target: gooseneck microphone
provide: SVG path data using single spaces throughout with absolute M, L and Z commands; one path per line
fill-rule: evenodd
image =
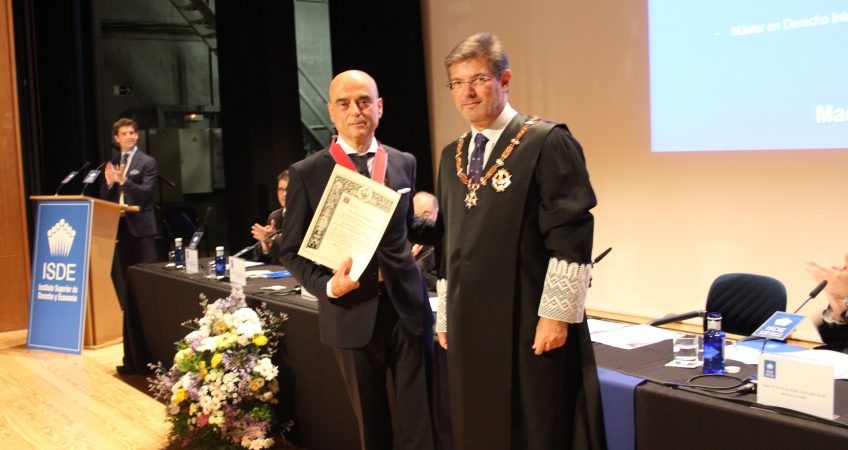
M 80 168 L 76 170 L 69 173 L 60 183 L 55 191 L 54 196 L 58 196 L 59 193 L 62 187 L 68 183 L 76 177 L 79 173 L 90 165 L 90 161 L 86 161 Z
M 213 206 L 208 206 L 203 217 L 202 217 L 197 226 L 196 231 L 205 231 L 205 226 L 210 215 L 213 209 Z
M 100 174 L 102 168 L 106 163 L 105 161 L 94 169 L 88 172 L 87 176 L 82 180 L 83 187 L 79 195 L 84 195 L 86 190 L 89 185 L 93 183 Z
M 797 314 L 808 302 L 814 298 L 824 289 L 827 284 L 827 280 L 822 280 L 809 294 L 807 299 L 797 308 L 793 312 L 792 314 Z M 735 342 L 734 345 L 743 342 L 753 340 L 764 339 L 763 347 L 764 350 L 766 343 L 769 339 L 761 336 L 747 336 Z
M 231 257 L 239 257 L 244 254 L 252 250 L 263 242 L 273 238 L 282 232 L 282 230 L 276 230 L 273 232 L 264 239 L 260 240 L 255 243 L 244 248 Z
M 809 294 L 808 298 L 792 313 L 797 314 L 799 310 L 805 306 L 810 300 L 814 298 L 825 288 L 827 284 L 827 280 L 822 280 Z

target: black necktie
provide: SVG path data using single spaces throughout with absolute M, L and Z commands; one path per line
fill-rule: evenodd
M 357 154 L 353 154 L 349 155 L 357 168 L 359 173 L 367 177 L 370 176 L 370 171 L 368 167 L 368 162 L 373 154 L 369 152 L 361 155 Z
M 482 173 L 484 153 L 486 143 L 488 140 L 482 133 L 478 133 L 475 137 L 475 146 L 473 151 L 470 156 L 470 164 L 469 175 L 474 183 L 478 183 Z
M 126 166 L 129 158 L 129 154 L 130 153 L 126 152 L 121 155 L 121 164 L 122 166 Z

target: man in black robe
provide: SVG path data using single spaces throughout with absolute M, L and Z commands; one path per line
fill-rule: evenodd
M 605 447 L 598 379 L 584 309 L 585 294 L 589 286 L 593 232 L 592 209 L 596 204 L 581 148 L 564 124 L 555 124 L 516 112 L 507 101 L 511 73 L 506 55 L 496 35 L 480 32 L 457 45 L 445 59 L 451 94 L 458 111 L 472 128 L 442 150 L 438 185 L 447 279 L 441 290 L 442 298 L 436 325 L 440 344 L 447 349 L 451 415 L 457 449 L 592 449 Z

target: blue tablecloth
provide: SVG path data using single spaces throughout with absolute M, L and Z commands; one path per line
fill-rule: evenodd
M 644 382 L 644 379 L 628 375 L 612 370 L 599 367 L 597 370 L 601 387 L 601 393 L 608 450 L 635 450 L 634 407 L 635 388 Z

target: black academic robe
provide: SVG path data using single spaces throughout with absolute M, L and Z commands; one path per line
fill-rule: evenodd
M 570 325 L 565 346 L 539 357 L 532 352 L 541 294 L 551 256 L 582 264 L 590 264 L 593 233 L 593 217 L 589 211 L 596 203 L 581 148 L 564 125 L 541 121 L 532 126 L 504 163 L 512 182 L 503 192 L 496 192 L 490 184 L 479 189 L 477 205 L 469 209 L 464 202 L 468 189 L 458 180 L 455 160 L 457 140 L 446 146 L 441 155 L 439 184 L 441 220 L 446 232 L 443 240 L 448 284 L 448 370 L 452 421 L 457 449 L 591 449 L 604 447 L 603 422 L 595 362 L 586 322 Z M 505 128 L 483 170 L 484 175 L 529 117 L 519 114 Z M 460 166 L 466 171 L 470 137 L 465 138 Z

